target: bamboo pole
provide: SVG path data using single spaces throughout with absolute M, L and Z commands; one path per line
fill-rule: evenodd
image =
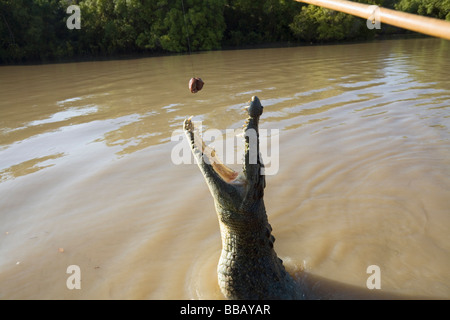
M 339 11 L 366 19 L 374 20 L 375 19 L 379 19 L 379 23 L 384 23 L 405 29 L 445 39 L 450 40 L 450 22 L 444 20 L 421 16 L 389 9 L 381 7 L 344 0 L 296 0 L 294 1 L 307 3 L 313 5 L 324 7 L 332 10 Z

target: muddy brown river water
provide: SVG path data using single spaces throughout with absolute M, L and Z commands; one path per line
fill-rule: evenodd
M 359 44 L 228 51 L 126 60 L 25 66 L 0 66 L 0 299 L 224 299 L 218 287 L 216 270 L 221 248 L 219 228 L 212 198 L 200 172 L 184 148 L 180 133 L 183 119 L 192 115 L 195 121 L 201 121 L 205 132 L 223 133 L 214 140 L 219 154 L 228 157 L 230 166 L 238 169 L 242 150 L 236 137 L 245 117 L 244 104 L 256 94 L 265 106 L 260 125 L 267 135 L 265 204 L 276 241 L 275 249 L 290 271 L 319 299 L 375 298 L 450 298 L 450 42 L 437 39 L 382 40 Z M 203 90 L 195 95 L 188 91 L 188 81 L 194 74 L 206 81 Z M 69 288 L 78 281 L 81 289 Z

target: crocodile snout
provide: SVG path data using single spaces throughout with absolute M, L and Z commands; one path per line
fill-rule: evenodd
M 258 118 L 263 112 L 263 107 L 258 97 L 257 96 L 253 96 L 249 104 L 248 109 L 248 113 L 250 117 L 254 118 Z

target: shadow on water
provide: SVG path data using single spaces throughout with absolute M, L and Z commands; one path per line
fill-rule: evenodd
M 295 279 L 305 291 L 305 299 L 310 300 L 430 300 L 443 299 L 438 297 L 423 296 L 402 294 L 387 292 L 381 289 L 370 289 L 348 284 L 330 279 L 303 271 L 303 272 L 295 274 Z

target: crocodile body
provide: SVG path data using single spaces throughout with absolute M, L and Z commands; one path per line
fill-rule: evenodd
M 268 221 L 263 198 L 265 185 L 265 177 L 262 171 L 264 167 L 260 157 L 258 124 L 263 108 L 258 97 L 254 96 L 248 106 L 248 118 L 244 126 L 245 148 L 243 170 L 239 174 L 220 162 L 214 151 L 202 141 L 190 119 L 184 120 L 184 127 L 185 133 L 191 145 L 191 149 L 213 197 L 219 222 L 222 242 L 222 251 L 218 266 L 218 280 L 220 288 L 225 297 L 229 299 L 302 299 L 304 296 L 299 285 L 284 268 L 282 260 L 278 258 L 274 248 L 275 239 L 272 234 L 272 229 Z

